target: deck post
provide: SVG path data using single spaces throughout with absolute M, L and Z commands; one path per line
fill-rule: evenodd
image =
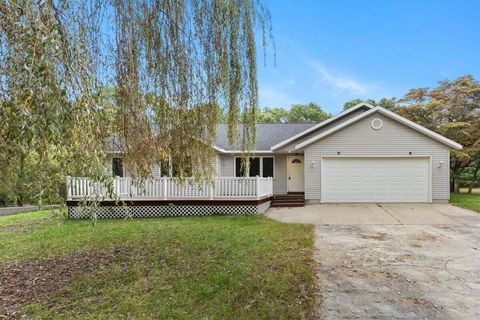
M 167 178 L 165 177 L 164 176 L 162 180 L 163 186 L 163 200 L 167 200 Z
M 273 185 L 273 179 L 274 181 L 273 177 L 269 178 L 271 179 L 271 191 L 270 196 L 273 196 L 274 195 L 273 190 L 274 192 Z
M 259 200 L 260 198 L 260 179 L 258 175 L 257 175 L 255 180 L 256 182 L 256 199 Z
M 273 196 L 273 177 L 269 177 L 269 186 L 268 184 L 269 188 L 269 196 Z
M 213 200 L 214 189 L 215 187 L 216 178 L 215 177 L 212 183 L 209 183 L 209 196 L 210 200 Z
M 67 200 L 71 200 L 72 196 L 71 183 L 71 178 L 70 176 L 66 176 L 67 195 Z

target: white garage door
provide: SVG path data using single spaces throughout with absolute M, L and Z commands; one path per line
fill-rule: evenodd
M 321 167 L 321 202 L 430 202 L 430 158 L 425 157 L 323 157 Z

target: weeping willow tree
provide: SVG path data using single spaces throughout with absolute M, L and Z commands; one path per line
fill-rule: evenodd
M 0 7 L 0 177 L 4 183 L 22 182 L 17 188 L 38 188 L 37 198 L 53 187 L 48 173 L 53 161 L 64 175 L 85 175 L 100 179 L 106 178 L 107 141 L 113 137 L 119 139 L 126 163 L 134 176 L 147 176 L 152 166 L 172 156 L 178 160 L 175 164 L 180 175 L 193 174 L 198 177 L 211 175 L 213 152 L 211 145 L 215 138 L 215 127 L 222 112 L 228 113 L 229 139 L 233 145 L 235 139 L 242 139 L 243 150 L 250 150 L 255 142 L 255 118 L 258 107 L 257 66 L 257 42 L 261 43 L 264 56 L 271 39 L 270 13 L 258 0 L 142 0 L 2 0 Z M 37 174 L 31 178 L 25 177 L 25 166 L 34 167 Z M 242 134 L 237 136 L 240 125 Z

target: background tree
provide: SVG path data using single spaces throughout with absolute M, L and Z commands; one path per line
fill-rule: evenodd
M 378 101 L 373 105 L 378 106 L 380 106 L 386 109 L 391 110 L 395 109 L 397 106 L 397 99 L 394 97 L 390 98 L 383 98 Z
M 305 105 L 300 104 L 292 105 L 289 111 L 288 117 L 288 121 L 293 123 L 297 122 L 298 123 L 308 123 L 306 122 L 314 123 L 318 123 L 323 121 L 330 117 L 331 115 L 322 110 L 322 109 L 318 104 L 314 103 L 310 103 Z
M 387 109 L 391 110 L 395 108 L 397 103 L 396 99 L 397 98 L 394 97 L 390 98 L 383 98 L 378 101 L 376 101 L 373 99 L 361 100 L 363 99 L 355 99 L 345 102 L 343 106 L 343 110 L 347 110 L 354 106 L 359 104 L 360 103 L 365 102 L 374 106 L 380 106 Z
M 318 123 L 325 120 L 331 116 L 330 114 L 323 111 L 321 107 L 317 104 L 312 102 L 308 104 L 295 104 L 290 107 L 290 109 L 278 108 L 266 108 L 260 111 L 257 116 L 257 121 L 261 123 L 279 123 L 283 121 L 294 123 Z
M 347 110 L 351 108 L 360 103 L 364 102 L 364 100 L 357 98 L 355 99 L 353 99 L 344 103 L 343 108 L 343 110 Z
M 463 149 L 451 151 L 451 164 L 452 190 L 459 193 L 462 173 L 468 168 L 472 168 L 478 172 L 480 165 L 480 85 L 470 74 L 451 81 L 441 81 L 437 87 L 432 89 L 426 88 L 412 89 L 399 101 L 404 105 L 394 110 L 399 114 L 415 122 L 441 134 L 463 145 Z M 472 174 L 470 185 L 476 184 L 477 176 Z
M 267 107 L 262 110 L 259 111 L 257 115 L 257 121 L 260 123 L 279 123 L 284 119 L 288 119 L 289 112 L 290 111 L 280 107 L 274 108 L 272 108 Z
M 236 127 L 240 121 L 245 123 L 241 145 L 247 151 L 255 142 L 255 120 L 258 108 L 257 61 L 257 46 L 256 39 L 260 38 L 264 51 L 271 36 L 270 12 L 257 0 L 226 1 L 172 0 L 120 0 L 114 1 L 90 0 L 52 1 L 17 0 L 0 2 L 0 120 L 0 180 L 10 189 L 19 181 L 25 181 L 25 168 L 32 160 L 41 175 L 28 177 L 28 181 L 51 190 L 57 188 L 47 174 L 53 162 L 63 175 L 82 174 L 101 180 L 107 177 L 105 143 L 113 134 L 120 135 L 126 163 L 135 177 L 148 175 L 152 165 L 168 154 L 189 149 L 190 163 L 176 163 L 180 173 L 195 165 L 195 176 L 206 174 L 213 157 L 210 146 L 215 137 L 215 126 L 218 121 L 218 105 L 227 113 L 231 143 L 236 137 Z M 110 108 L 111 99 L 105 99 L 105 88 L 114 88 L 114 108 Z M 149 94 L 162 97 L 152 104 L 147 102 Z M 192 137 L 204 137 L 202 142 L 190 143 Z

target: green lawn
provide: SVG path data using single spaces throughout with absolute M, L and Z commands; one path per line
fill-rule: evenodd
M 17 281 L 28 283 L 37 299 L 22 303 L 16 316 L 24 314 L 28 317 L 49 319 L 78 317 L 94 319 L 121 318 L 205 319 L 289 319 L 314 318 L 315 277 L 313 255 L 313 230 L 311 226 L 287 224 L 272 221 L 260 216 L 228 216 L 117 220 L 102 220 L 93 227 L 89 221 L 65 221 L 53 219 L 51 212 L 46 211 L 0 217 L 0 279 L 12 276 L 12 270 L 24 269 L 26 279 Z M 0 317 L 6 307 L 0 299 Z M 11 279 L 9 285 L 18 280 Z
M 480 194 L 456 194 L 452 193 L 450 199 L 451 203 L 464 208 L 470 209 L 475 211 L 480 212 Z

